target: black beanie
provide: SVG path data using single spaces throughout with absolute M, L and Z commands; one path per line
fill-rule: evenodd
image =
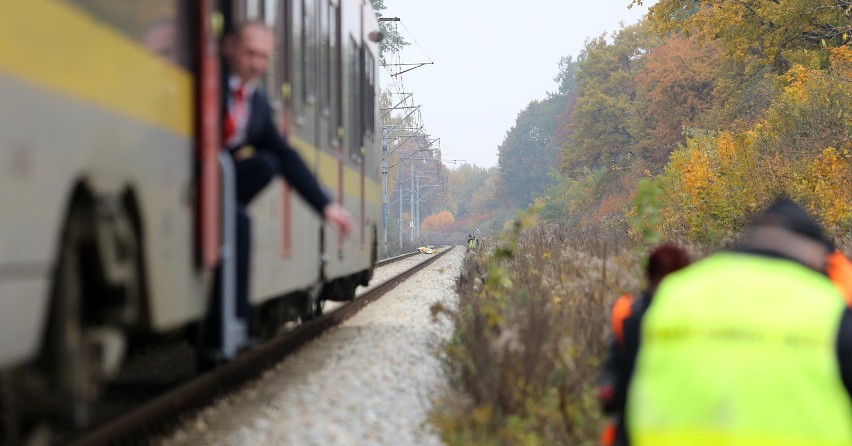
M 825 243 L 831 249 L 833 245 L 818 222 L 813 218 L 800 206 L 788 198 L 779 198 L 772 203 L 762 215 L 755 220 L 754 226 L 765 226 L 782 228 L 818 241 Z

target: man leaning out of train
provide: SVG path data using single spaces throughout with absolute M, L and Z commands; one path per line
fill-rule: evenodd
M 344 236 L 348 235 L 353 225 L 351 216 L 345 208 L 330 200 L 298 154 L 291 147 L 274 122 L 273 113 L 268 100 L 259 85 L 260 78 L 265 73 L 275 49 L 275 41 L 273 31 L 261 21 L 251 21 L 238 26 L 236 30 L 224 38 L 222 49 L 228 71 L 224 81 L 225 114 L 223 139 L 225 147 L 233 155 L 236 170 L 238 211 L 237 220 L 237 284 L 238 316 L 249 319 L 248 282 L 250 251 L 250 223 L 246 208 L 256 195 L 269 184 L 276 175 L 281 175 L 307 202 L 320 215 Z

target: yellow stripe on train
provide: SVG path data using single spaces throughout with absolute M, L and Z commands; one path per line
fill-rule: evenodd
M 48 0 L 2 1 L 0 8 L 0 75 L 8 75 L 56 92 L 90 102 L 161 129 L 187 137 L 193 134 L 193 93 L 191 77 L 186 71 L 159 58 L 141 45 L 64 1 Z
M 326 187 L 336 187 L 338 175 L 338 160 L 335 155 L 319 150 L 312 144 L 296 136 L 292 136 L 288 139 L 293 148 L 297 151 L 309 167 L 317 171 L 318 180 Z M 348 165 L 344 165 L 344 189 L 348 194 L 357 195 L 360 190 L 360 167 L 356 168 Z M 365 181 L 365 202 L 376 204 L 381 203 L 381 184 L 368 177 Z M 318 167 L 313 155 L 317 150 L 319 155 Z

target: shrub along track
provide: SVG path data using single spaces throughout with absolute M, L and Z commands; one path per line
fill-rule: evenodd
M 263 345 L 240 355 L 237 359 L 149 401 L 139 407 L 73 439 L 70 444 L 74 446 L 116 444 L 147 444 L 146 439 L 157 435 L 161 435 L 174 428 L 183 417 L 206 406 L 219 396 L 236 390 L 242 385 L 257 377 L 300 347 L 319 336 L 325 331 L 338 325 L 397 286 L 409 277 L 427 266 L 452 249 L 451 247 L 438 252 L 428 259 L 369 290 L 352 301 L 305 324 L 286 334 L 272 339 Z M 384 266 L 419 253 L 415 252 L 384 260 L 377 265 Z

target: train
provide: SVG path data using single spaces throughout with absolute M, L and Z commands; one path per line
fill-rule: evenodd
M 276 180 L 251 203 L 252 240 L 250 284 L 254 321 L 265 336 L 273 336 L 284 324 L 309 320 L 321 314 L 324 300 L 352 300 L 357 286 L 369 283 L 377 261 L 382 209 L 377 97 L 380 30 L 375 13 L 367 0 L 30 0 L 0 4 L 0 285 L 0 443 L 12 445 L 43 420 L 82 428 L 91 422 L 92 407 L 132 346 L 156 339 L 183 337 L 195 344 L 205 320 L 222 316 L 224 305 L 213 305 L 217 271 L 233 267 L 233 235 L 228 210 L 233 204 L 233 162 L 222 149 L 221 132 L 223 118 L 221 38 L 240 23 L 259 19 L 275 31 L 277 49 L 262 83 L 280 127 L 332 199 L 346 207 L 355 220 L 351 236 L 342 239 L 282 180 Z M 236 337 L 221 352 L 226 359 L 240 352 L 247 334 L 225 332 L 225 338 Z

